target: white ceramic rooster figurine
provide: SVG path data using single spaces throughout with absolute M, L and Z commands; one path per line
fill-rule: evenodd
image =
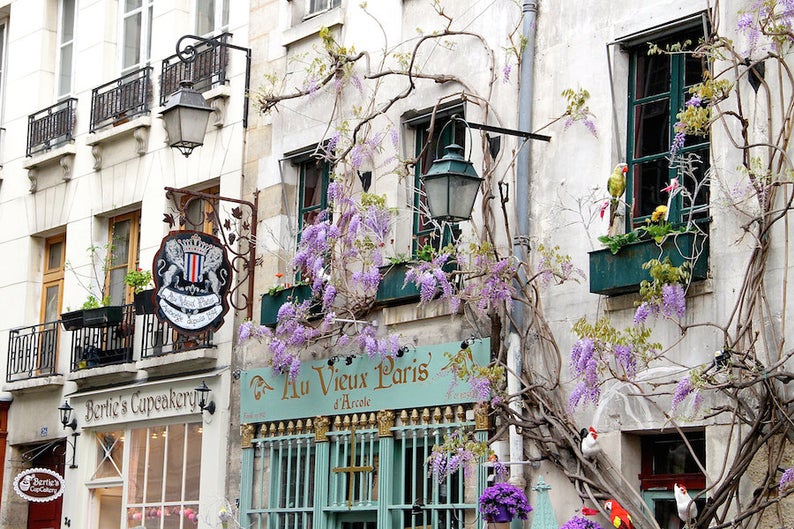
M 674 486 L 674 494 L 676 502 L 678 515 L 688 528 L 691 524 L 697 516 L 697 506 L 688 493 L 685 486 L 676 483 Z
M 581 441 L 581 450 L 586 459 L 595 459 L 601 451 L 601 447 L 597 441 L 597 431 L 592 426 L 588 429 L 582 429 L 580 433 Z

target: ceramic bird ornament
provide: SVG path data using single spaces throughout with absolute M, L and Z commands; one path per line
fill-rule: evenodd
M 581 451 L 585 458 L 590 459 L 595 459 L 601 451 L 601 448 L 597 440 L 597 431 L 592 426 L 587 429 L 582 429 L 580 433 L 581 441 Z
M 612 235 L 615 228 L 615 221 L 618 214 L 620 202 L 620 198 L 626 190 L 626 175 L 628 171 L 628 165 L 624 163 L 618 163 L 614 169 L 607 182 L 607 189 L 611 197 L 609 208 L 610 212 L 609 221 L 609 234 Z
M 674 494 L 676 502 L 678 517 L 684 522 L 687 527 L 691 526 L 697 516 L 697 506 L 688 493 L 685 486 L 676 483 L 674 486 Z
M 614 499 L 610 499 L 605 502 L 604 507 L 609 515 L 610 520 L 615 529 L 633 529 L 631 517 L 629 513 Z

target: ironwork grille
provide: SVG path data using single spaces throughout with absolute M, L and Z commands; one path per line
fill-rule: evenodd
M 191 62 L 182 62 L 176 54 L 163 60 L 160 81 L 160 105 L 164 106 L 169 98 L 179 87 L 180 81 L 192 81 L 194 89 L 200 92 L 204 92 L 212 88 L 226 83 L 227 75 L 228 52 L 226 47 L 201 42 L 195 45 L 196 51 L 195 60 Z M 218 36 L 215 40 L 225 43 L 232 36 L 228 32 Z
M 28 119 L 28 132 L 26 156 L 30 157 L 34 154 L 53 148 L 72 140 L 75 126 L 75 108 L 77 99 L 70 98 L 30 115 Z
M 476 497 L 485 480 L 479 464 L 467 477 L 461 469 L 441 484 L 429 473 L 426 463 L 434 445 L 443 443 L 445 435 L 460 431 L 473 432 L 474 423 L 466 419 L 465 408 L 453 407 L 401 411 L 390 436 L 380 435 L 375 413 L 335 417 L 331 428 L 321 441 L 316 441 L 311 419 L 262 424 L 250 450 L 244 450 L 243 461 L 244 476 L 241 494 L 241 526 L 261 529 L 349 528 L 458 529 L 477 526 Z M 484 439 L 488 432 L 474 432 L 475 438 Z
M 86 327 L 72 331 L 71 350 L 71 363 L 70 368 L 72 372 L 84 369 L 131 362 L 133 357 L 134 320 L 135 318 L 133 304 L 123 305 L 123 317 L 121 323 L 109 326 L 99 327 Z
M 254 529 L 276 528 L 283 529 L 310 529 L 313 525 L 313 511 L 314 506 L 316 450 L 313 433 L 306 433 L 311 430 L 311 420 L 303 428 L 303 421 L 297 421 L 297 428 L 290 422 L 289 434 L 254 441 L 253 481 L 245 485 L 251 487 L 252 502 L 247 514 L 247 520 L 244 526 Z M 281 433 L 285 432 L 282 424 Z
M 172 353 L 205 348 L 212 348 L 216 347 L 213 342 L 213 333 L 209 331 L 195 335 L 188 335 L 176 332 L 168 325 L 159 320 L 154 314 L 146 314 L 142 316 L 143 328 L 143 333 L 141 345 L 141 358 L 150 358 Z
M 9 330 L 6 382 L 10 382 L 43 376 L 54 375 L 55 371 L 59 334 L 58 321 Z
M 150 77 L 151 67 L 146 67 L 125 75 L 115 80 L 95 88 L 92 93 L 90 132 L 94 132 L 104 127 L 117 124 L 123 121 L 148 112 L 149 108 L 151 89 Z

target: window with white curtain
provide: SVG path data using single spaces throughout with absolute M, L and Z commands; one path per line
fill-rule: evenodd
M 195 31 L 197 35 L 203 36 L 222 33 L 227 31 L 229 22 L 229 0 L 196 0 L 196 4 Z
M 337 7 L 341 6 L 341 0 L 309 0 L 309 8 L 306 15 L 311 15 L 315 14 Z
M 57 42 L 58 43 L 57 60 L 57 99 L 65 98 L 71 95 L 73 88 L 73 65 L 74 45 L 76 14 L 76 0 L 60 0 L 59 4 Z
M 153 0 L 123 0 L 123 5 L 121 25 L 121 73 L 125 74 L 143 67 L 147 65 L 150 59 L 151 48 L 152 26 Z

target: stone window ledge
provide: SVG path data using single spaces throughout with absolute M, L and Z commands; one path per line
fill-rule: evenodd
M 30 181 L 30 192 L 33 193 L 37 190 L 38 184 L 38 172 L 39 168 L 58 163 L 62 170 L 62 179 L 65 183 L 71 180 L 74 159 L 77 149 L 74 143 L 68 143 L 39 154 L 27 159 L 23 163 L 23 168 L 28 170 L 28 177 Z
M 343 24 L 344 16 L 343 10 L 337 7 L 307 19 L 283 32 L 281 45 L 286 47 L 308 37 L 318 34 L 323 27 L 330 29 Z
M 136 153 L 140 156 L 144 155 L 147 151 L 149 132 L 151 125 L 151 119 L 149 115 L 137 117 L 128 122 L 99 131 L 88 135 L 86 139 L 86 144 L 92 148 L 92 153 L 94 157 L 94 170 L 97 171 L 102 168 L 102 155 L 103 145 L 131 135 L 133 136 L 136 142 Z

